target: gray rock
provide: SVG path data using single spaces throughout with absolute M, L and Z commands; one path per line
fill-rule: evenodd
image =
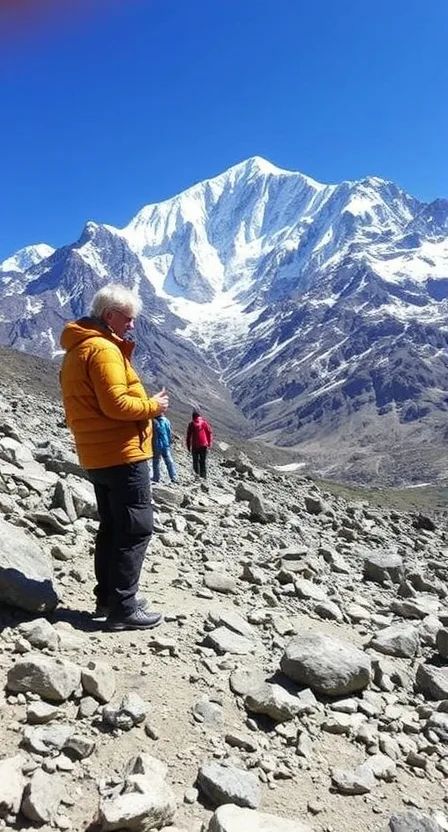
M 299 821 L 280 817 L 275 815 L 260 812 L 245 808 L 241 808 L 232 804 L 227 804 L 218 808 L 210 820 L 207 828 L 207 832 L 312 832 L 311 827 Z
M 62 781 L 56 774 L 49 774 L 40 769 L 38 769 L 25 789 L 21 809 L 22 813 L 27 819 L 39 824 L 44 823 L 51 823 L 54 819 L 60 804 L 65 794 L 64 786 Z
M 225 740 L 228 745 L 238 748 L 249 753 L 255 753 L 258 749 L 258 745 L 256 740 L 252 734 L 238 731 L 233 731 L 225 734 Z
M 397 554 L 392 552 L 374 551 L 365 556 L 363 567 L 364 578 L 380 584 L 388 580 L 394 583 L 400 583 L 404 578 L 404 568 L 402 558 Z
M 327 593 L 322 588 L 311 581 L 304 578 L 300 578 L 295 581 L 295 587 L 297 594 L 300 598 L 313 600 L 322 602 L 327 600 Z
M 255 647 L 254 643 L 245 637 L 238 634 L 230 630 L 226 627 L 222 626 L 212 631 L 207 635 L 206 642 L 212 646 L 216 650 L 220 653 L 229 653 L 237 655 L 245 655 L 254 651 Z
M 154 774 L 164 779 L 166 779 L 168 772 L 168 767 L 166 763 L 148 753 L 144 752 L 133 757 L 128 760 L 125 766 L 125 777 L 135 774 L 144 774 L 142 775 Z
M 238 483 L 238 484 L 235 490 L 235 497 L 236 501 L 246 501 L 250 502 L 254 497 L 260 496 L 260 492 L 257 487 L 242 481 Z
M 42 618 L 28 622 L 24 622 L 18 626 L 19 631 L 29 642 L 33 647 L 42 648 L 46 647 L 52 650 L 56 650 L 59 646 L 60 640 L 58 633 L 46 619 Z
M 32 725 L 45 724 L 61 716 L 61 711 L 58 707 L 42 701 L 37 701 L 29 703 L 27 710 L 27 722 Z
M 310 514 L 317 515 L 321 513 L 325 510 L 325 504 L 323 500 L 319 497 L 314 496 L 309 494 L 304 496 L 306 510 Z
M 399 657 L 408 658 L 412 658 L 417 654 L 419 647 L 419 637 L 417 629 L 413 625 L 399 624 L 394 624 L 377 632 L 369 642 L 369 646 L 384 654 Z
M 232 766 L 227 767 L 216 763 L 210 763 L 201 767 L 198 773 L 198 785 L 201 791 L 215 808 L 227 803 L 233 803 L 241 807 L 257 808 L 260 802 L 260 789 L 258 779 L 254 774 Z
M 349 565 L 339 552 L 330 548 L 324 547 L 320 547 L 319 554 L 323 555 L 325 561 L 330 564 L 332 571 L 342 574 L 350 574 L 351 569 Z
M 66 724 L 54 724 L 50 725 L 41 725 L 37 727 L 26 726 L 24 732 L 24 746 L 35 752 L 44 756 L 60 750 L 64 747 L 71 736 L 74 732 L 74 728 Z
M 178 488 L 174 488 L 160 484 L 152 484 L 152 494 L 156 504 L 160 504 L 169 506 L 178 507 L 182 504 L 184 497 L 182 490 Z
M 239 614 L 233 610 L 223 609 L 219 609 L 213 610 L 209 613 L 209 619 L 218 627 L 222 625 L 239 634 L 248 638 L 254 638 L 255 634 L 253 627 Z
M 313 743 L 311 738 L 309 734 L 305 731 L 301 731 L 297 739 L 296 752 L 297 756 L 302 757 L 305 759 L 309 759 L 312 755 L 313 749 Z
M 369 768 L 377 779 L 384 780 L 389 782 L 396 778 L 396 763 L 388 756 L 380 752 L 369 757 L 364 765 Z
M 0 818 L 3 819 L 12 814 L 16 815 L 19 812 L 24 788 L 25 784 L 25 780 L 22 774 L 22 769 L 25 759 L 21 754 L 15 754 L 17 755 L 0 760 Z
M 267 576 L 265 571 L 254 563 L 244 564 L 242 578 L 253 585 L 262 586 L 266 583 Z
M 61 512 L 61 510 L 52 510 L 50 511 L 41 511 L 27 512 L 25 516 L 34 523 L 45 531 L 51 534 L 55 532 L 61 535 L 69 534 L 70 530 L 67 517 L 64 512 L 65 523 L 60 521 L 61 519 L 56 512 Z
M 175 549 L 184 545 L 185 539 L 183 534 L 178 533 L 174 531 L 170 531 L 168 532 L 162 532 L 160 535 L 160 539 L 164 546 Z
M 108 703 L 103 708 L 102 714 L 103 722 L 121 730 L 129 730 L 144 721 L 148 709 L 146 704 L 137 693 L 132 692 L 125 695 L 119 704 Z
M 46 612 L 54 609 L 59 600 L 53 584 L 53 577 L 51 560 L 38 544 L 31 539 L 20 529 L 7 522 L 0 517 L 0 602 L 31 612 Z
M 327 600 L 319 603 L 314 607 L 315 612 L 321 618 L 325 620 L 333 620 L 341 622 L 343 619 L 343 615 L 341 610 L 336 603 Z
M 434 712 L 429 718 L 426 727 L 437 735 L 443 743 L 448 743 L 448 713 L 442 712 Z
M 69 698 L 79 685 L 81 680 L 81 669 L 71 662 L 37 653 L 30 653 L 18 660 L 9 670 L 7 676 L 7 688 L 13 692 L 31 692 L 39 694 L 42 698 L 55 702 L 62 702 Z
M 299 684 L 308 686 L 318 693 L 333 696 L 343 695 L 364 689 L 369 684 L 371 676 L 371 664 L 367 656 L 360 650 L 351 644 L 321 633 L 306 632 L 291 639 L 288 643 L 281 661 L 281 669 L 290 678 Z
M 92 717 L 98 710 L 99 706 L 99 702 L 95 698 L 90 696 L 87 696 L 82 698 L 79 705 L 78 716 L 80 719 Z
M 4 460 L 20 468 L 24 468 L 27 464 L 35 462 L 30 449 L 20 441 L 11 437 L 0 437 L 0 459 Z
M 332 784 L 338 791 L 344 794 L 355 795 L 365 794 L 371 791 L 375 786 L 375 779 L 372 770 L 364 763 L 353 770 L 347 769 L 335 769 L 332 773 Z
M 75 507 L 72 494 L 66 482 L 60 479 L 56 484 L 53 497 L 52 507 L 60 507 L 65 511 L 71 523 L 74 523 L 78 517 Z
M 438 667 L 431 665 L 422 663 L 418 667 L 416 675 L 416 688 L 431 699 L 438 700 L 448 699 L 448 667 Z
M 435 615 L 427 615 L 418 625 L 418 631 L 421 645 L 424 646 L 436 647 L 437 635 L 442 628 L 440 620 Z
M 51 549 L 51 554 L 54 559 L 60 561 L 67 561 L 72 560 L 76 551 L 75 547 L 71 547 L 61 544 L 54 544 Z
M 83 517 L 98 520 L 98 513 L 96 500 L 93 486 L 88 480 L 69 474 L 66 479 L 66 484 L 71 496 L 76 513 L 78 518 Z
M 99 661 L 90 661 L 88 665 L 81 670 L 81 679 L 83 688 L 86 693 L 91 695 L 101 703 L 106 703 L 110 701 L 115 693 L 116 685 L 115 674 L 113 670 L 107 663 Z
M 354 714 L 338 713 L 336 712 L 326 719 L 322 724 L 322 729 L 329 733 L 338 734 L 344 734 L 348 736 L 354 732 L 359 731 L 360 727 L 366 718 L 363 714 Z
M 193 715 L 196 720 L 207 724 L 214 724 L 222 722 L 223 714 L 222 706 L 215 702 L 211 701 L 205 696 L 205 697 L 193 706 Z
M 266 679 L 266 673 L 257 669 L 237 669 L 231 673 L 229 682 L 231 690 L 236 694 L 244 696 L 265 683 Z
M 404 618 L 414 619 L 423 619 L 429 615 L 437 615 L 440 607 L 440 603 L 437 598 L 428 596 L 417 598 L 396 598 L 391 601 L 390 610 L 396 614 Z
M 63 749 L 66 755 L 73 760 L 79 760 L 87 758 L 92 754 L 96 747 L 95 741 L 79 734 L 73 733 L 64 744 Z
M 204 584 L 207 588 L 218 592 L 227 593 L 234 593 L 236 590 L 236 583 L 235 579 L 227 575 L 224 572 L 216 571 L 207 572 L 204 578 Z
M 55 487 L 58 479 L 56 475 L 46 470 L 38 463 L 34 461 L 25 464 L 20 468 L 6 462 L 2 463 L 0 467 L 1 473 L 7 473 L 16 481 L 23 484 L 33 491 L 42 494 Z
M 399 744 L 394 738 L 387 736 L 380 736 L 379 741 L 379 746 L 382 752 L 393 760 L 396 761 L 400 759 L 401 755 L 401 750 Z
M 282 722 L 291 720 L 299 713 L 308 708 L 298 698 L 290 694 L 283 688 L 279 685 L 266 683 L 256 689 L 248 693 L 245 699 L 245 705 L 247 710 L 251 712 L 267 715 L 276 722 Z
M 41 447 L 34 454 L 35 459 L 44 464 L 47 470 L 59 474 L 68 474 L 72 473 L 81 477 L 86 477 L 86 473 L 80 466 L 76 454 L 70 451 L 60 442 L 52 441 Z
M 386 832 L 442 832 L 442 827 L 433 819 L 428 815 L 413 809 L 402 814 L 394 815 L 390 818 Z
M 173 819 L 176 809 L 176 799 L 172 790 L 160 775 L 150 772 L 144 774 L 134 774 L 127 777 L 120 794 L 101 798 L 99 807 L 98 818 L 100 830 L 132 830 L 132 832 L 145 832 L 167 826 Z
M 442 628 L 437 633 L 436 639 L 436 643 L 437 649 L 442 657 L 443 658 L 448 660 L 448 629 Z
M 249 505 L 250 513 L 250 521 L 263 524 L 274 522 L 276 522 L 278 518 L 275 506 L 262 498 L 259 494 L 255 494 L 250 501 Z

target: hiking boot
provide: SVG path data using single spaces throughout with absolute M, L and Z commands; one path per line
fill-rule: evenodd
M 94 617 L 108 617 L 110 612 L 110 608 L 108 604 L 102 604 L 97 602 Z M 146 610 L 148 607 L 148 601 L 144 598 L 137 598 L 137 604 L 140 609 Z
M 127 630 L 150 629 L 156 627 L 162 623 L 162 615 L 158 613 L 149 612 L 138 606 L 134 611 L 127 616 L 120 618 L 109 616 L 106 622 L 110 630 L 116 631 Z

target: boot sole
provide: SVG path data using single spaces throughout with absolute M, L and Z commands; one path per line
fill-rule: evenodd
M 117 622 L 106 622 L 107 626 L 110 631 L 140 630 L 146 630 L 155 628 L 159 626 L 163 621 L 162 616 L 159 620 L 150 624 L 135 624 L 128 622 L 121 621 Z

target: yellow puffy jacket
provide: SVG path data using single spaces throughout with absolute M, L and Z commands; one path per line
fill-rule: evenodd
M 102 468 L 149 459 L 152 455 L 152 428 L 151 419 L 160 411 L 157 402 L 147 396 L 138 376 L 130 362 L 134 344 L 121 339 L 98 320 L 91 318 L 84 318 L 66 325 L 61 336 L 61 345 L 66 350 L 60 375 L 66 419 L 74 435 L 80 463 L 85 469 Z

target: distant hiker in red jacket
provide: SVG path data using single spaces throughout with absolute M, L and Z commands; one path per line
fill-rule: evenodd
M 188 451 L 192 453 L 192 457 L 193 469 L 196 475 L 206 478 L 207 474 L 206 469 L 206 462 L 207 450 L 211 447 L 212 441 L 212 431 L 208 422 L 202 418 L 198 410 L 194 409 L 192 413 L 192 419 L 188 426 L 186 438 L 186 443 Z

